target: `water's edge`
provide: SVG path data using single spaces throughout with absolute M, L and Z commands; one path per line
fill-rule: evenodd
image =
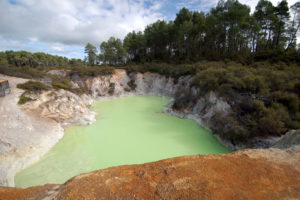
M 66 127 L 79 124 L 90 124 L 96 121 L 96 114 L 88 108 L 95 100 L 111 99 L 123 97 L 142 95 L 150 95 L 171 98 L 169 105 L 163 110 L 166 114 L 194 120 L 201 126 L 209 130 L 212 125 L 211 120 L 215 113 L 222 113 L 225 115 L 230 112 L 231 108 L 224 100 L 218 97 L 215 93 L 211 92 L 197 101 L 195 105 L 184 110 L 176 111 L 172 109 L 173 101 L 174 96 L 179 94 L 184 95 L 186 91 L 191 90 L 189 84 L 193 78 L 189 76 L 181 77 L 176 82 L 172 79 L 158 74 L 148 73 L 143 74 L 139 73 L 127 74 L 126 70 L 116 70 L 113 75 L 95 77 L 77 81 L 71 81 L 76 88 L 83 81 L 90 91 L 90 95 L 85 95 L 79 96 L 64 90 L 46 92 L 39 94 L 32 94 L 34 99 L 38 100 L 29 102 L 21 107 L 23 111 L 38 113 L 43 118 L 49 118 L 55 120 L 57 125 L 62 129 Z M 23 153 L 22 157 L 16 156 L 19 152 L 10 154 L 6 156 L 10 161 L 10 165 L 0 165 L 0 184 L 6 186 L 14 186 L 14 175 L 19 171 L 36 161 L 57 143 L 61 137 L 60 133 L 52 135 L 50 145 L 49 138 L 41 138 L 41 143 L 48 143 L 48 145 L 39 145 L 28 151 L 20 149 Z M 226 141 L 215 135 L 219 142 L 231 150 L 235 150 L 243 148 L 243 146 L 232 145 L 230 142 Z M 130 80 L 134 80 L 136 84 L 136 88 L 129 92 L 127 84 Z M 115 83 L 113 95 L 110 92 L 110 88 L 111 83 Z M 197 89 L 192 88 L 191 92 L 198 93 Z
M 43 157 L 42 161 L 17 174 L 15 178 L 16 186 L 25 187 L 31 186 L 35 183 L 39 185 L 47 183 L 47 181 L 43 182 L 42 177 L 50 183 L 62 183 L 63 177 L 66 177 L 65 180 L 80 173 L 104 168 L 126 164 L 135 164 L 154 161 L 173 157 L 206 153 L 227 153 L 227 150 L 221 150 L 225 147 L 210 136 L 205 135 L 212 135 L 211 132 L 201 128 L 195 128 L 199 125 L 193 120 L 179 120 L 166 112 L 162 115 L 159 115 L 155 118 L 166 120 L 166 125 L 173 121 L 175 125 L 169 128 L 176 136 L 174 137 L 168 134 L 168 130 L 166 133 L 162 132 L 161 139 L 160 141 L 165 141 L 163 147 L 161 142 L 153 142 L 153 138 L 159 137 L 156 134 L 152 135 L 146 145 L 152 144 L 153 145 L 163 149 L 153 151 L 153 153 L 147 153 L 148 149 L 138 145 L 136 147 L 142 150 L 138 153 L 133 152 L 131 154 L 129 149 L 126 155 L 133 155 L 133 157 L 129 156 L 127 159 L 118 158 L 119 154 L 124 154 L 124 151 L 115 154 L 115 148 L 111 149 L 115 144 L 110 138 L 109 140 L 104 132 L 111 131 L 115 138 L 122 138 L 122 130 L 116 131 L 116 128 L 110 129 L 107 123 L 114 120 L 119 120 L 119 117 L 123 116 L 120 127 L 125 125 L 122 121 L 126 120 L 126 115 L 131 115 L 131 110 L 133 110 L 141 108 L 141 112 L 136 113 L 142 113 L 147 110 L 143 116 L 151 116 L 153 117 L 164 110 L 166 111 L 170 102 L 171 98 L 156 97 L 149 95 L 136 95 L 137 97 L 128 97 L 115 100 L 105 100 L 95 101 L 91 108 L 91 109 L 99 114 L 99 118 L 96 124 L 85 126 L 76 126 L 66 131 L 66 136 L 62 142 L 56 147 L 50 150 L 51 153 Z M 88 168 L 83 164 L 77 163 L 77 168 L 83 170 L 85 167 L 87 171 L 75 170 L 72 169 L 73 173 L 67 173 L 55 179 L 57 173 L 47 172 L 42 172 L 48 170 L 47 166 L 57 166 L 53 168 L 65 169 L 64 166 L 68 166 L 68 164 L 76 158 L 81 156 L 81 152 L 85 152 L 85 148 L 90 153 L 92 161 Z M 133 118 L 127 123 L 133 124 L 124 129 L 131 130 L 126 138 L 132 138 L 128 140 L 130 145 L 134 146 L 133 138 L 139 138 L 140 142 L 139 143 L 145 140 L 151 132 L 145 130 L 145 134 L 131 135 L 144 130 L 139 128 L 140 131 L 134 131 L 135 123 L 141 124 L 137 121 L 142 118 Z M 69 152 L 70 142 L 73 141 L 75 146 L 74 147 L 79 154 L 71 153 L 67 155 L 63 153 L 60 156 L 60 151 L 62 152 Z M 158 125 L 152 128 L 158 127 L 162 127 L 162 129 L 150 129 L 158 134 L 160 130 L 166 130 L 167 126 L 158 124 L 160 121 L 156 121 L 154 119 L 150 124 L 155 123 Z M 120 148 L 125 150 L 127 141 L 125 140 L 120 144 L 116 144 Z M 81 133 L 87 136 L 82 136 L 85 140 L 78 143 L 77 137 L 82 137 L 77 134 Z M 180 134 L 180 138 L 186 136 L 186 139 L 176 141 L 177 134 Z M 102 128 L 102 130 L 103 136 L 97 136 L 96 132 Z M 97 148 L 93 142 L 98 138 L 99 142 L 96 143 L 101 146 Z M 142 103 L 129 108 L 125 105 L 134 106 L 131 102 Z M 178 122 L 183 124 L 177 129 L 171 128 L 177 126 Z M 87 159 L 85 163 L 89 163 L 88 155 L 85 155 L 83 160 Z M 112 116 L 107 120 L 103 121 L 103 116 Z M 159 103 L 161 108 L 152 107 L 151 110 L 149 106 L 158 105 Z M 61 163 L 65 163 L 65 165 L 57 164 L 53 163 L 54 160 Z M 122 112 L 116 115 L 117 110 L 122 110 Z M 86 143 L 92 136 L 93 140 L 88 143 Z M 107 142 L 104 143 L 100 142 L 107 138 Z M 121 102 L 118 107 L 115 102 Z M 147 106 L 143 109 L 144 101 Z M 176 146 L 179 142 L 184 145 Z M 27 183 L 25 181 L 30 179 L 32 180 Z M 109 105 L 115 105 L 110 109 Z M 103 156 L 101 152 L 107 152 Z M 119 116 L 116 118 L 110 118 L 114 116 Z M 166 134 L 167 136 L 172 138 L 166 139 Z M 181 129 L 186 131 L 176 131 Z M 98 151 L 99 148 L 99 153 L 92 153 Z M 191 140 L 191 138 L 196 137 L 197 138 Z M 93 159 L 98 157 L 97 161 Z M 125 106 L 123 111 L 122 105 Z M 135 116 L 134 112 L 131 116 Z M 139 156 L 138 160 L 135 156 Z M 123 104 L 127 101 L 126 105 Z M 124 112 L 126 113 L 124 118 Z M 141 122 L 142 125 L 145 122 Z M 85 132 L 89 130 L 91 132 Z M 198 140 L 198 142 L 192 142 Z M 196 148 L 195 144 L 198 144 Z M 92 163 L 98 163 L 96 165 Z

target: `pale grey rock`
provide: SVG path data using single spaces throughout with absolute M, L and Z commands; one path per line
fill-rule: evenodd
M 300 146 L 300 130 L 292 130 L 288 132 L 279 139 L 276 144 L 272 146 L 272 148 L 287 149 L 291 148 L 292 149 L 299 148 Z
M 52 119 L 65 126 L 67 125 L 74 124 L 84 125 L 92 123 L 96 120 L 96 113 L 90 110 L 88 107 L 92 102 L 91 97 L 90 99 L 87 95 L 83 95 L 80 97 L 77 95 L 68 91 L 62 89 L 57 91 L 56 90 L 52 90 L 40 93 L 28 94 L 29 98 L 35 99 L 34 101 L 30 101 L 21 106 L 23 110 L 29 111 L 33 111 L 39 114 L 39 116 L 43 118 Z
M 0 139 L 1 137 L 0 146 L 0 185 L 5 186 L 14 186 L 14 177 L 15 173 L 30 164 L 35 162 L 63 137 L 63 129 L 60 124 L 50 119 L 42 118 L 35 113 L 28 113 L 21 109 L 17 104 L 19 96 L 24 92 L 16 87 L 16 84 L 27 81 L 28 80 L 11 77 L 6 77 L 9 81 L 11 88 L 11 93 L 0 99 Z

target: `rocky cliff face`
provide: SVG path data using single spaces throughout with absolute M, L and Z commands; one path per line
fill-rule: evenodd
M 84 125 L 92 123 L 96 120 L 96 113 L 87 108 L 92 104 L 93 100 L 92 98 L 85 94 L 79 96 L 75 94 L 65 90 L 61 90 L 55 91 L 57 90 L 52 90 L 44 92 L 28 94 L 29 97 L 34 100 L 27 103 L 21 106 L 22 109 L 29 112 L 33 112 L 37 113 L 40 117 L 44 118 L 51 119 L 63 125 L 64 126 L 72 124 L 80 124 Z
M 0 150 L 0 185 L 13 186 L 15 173 L 32 163 L 35 162 L 62 138 L 64 132 L 63 127 L 73 124 L 90 124 L 96 120 L 96 113 L 90 110 L 89 107 L 94 100 L 88 95 L 83 95 L 79 96 L 68 91 L 62 90 L 53 90 L 28 94 L 26 95 L 34 101 L 30 101 L 25 104 L 20 106 L 17 104 L 19 96 L 24 92 L 16 87 L 16 84 L 25 82 L 27 80 L 11 77 L 4 77 L 10 81 L 12 92 L 4 98 L 0 100 Z
M 189 76 L 183 76 L 177 79 L 154 73 L 133 73 L 127 74 L 125 70 L 116 70 L 113 75 L 101 76 L 94 78 L 89 78 L 86 80 L 75 81 L 74 84 L 84 84 L 90 92 L 92 97 L 96 99 L 107 98 L 135 95 L 145 95 L 166 96 L 173 99 L 165 110 L 165 112 L 171 115 L 175 115 L 179 117 L 192 119 L 205 128 L 212 130 L 218 140 L 232 150 L 247 148 L 269 148 L 281 139 L 279 137 L 261 138 L 253 138 L 248 140 L 247 143 L 243 142 L 238 143 L 227 138 L 221 135 L 223 132 L 227 132 L 231 130 L 235 130 L 235 124 L 231 124 L 230 121 L 225 121 L 226 117 L 230 115 L 233 109 L 226 99 L 222 98 L 213 92 L 210 92 L 205 95 L 201 96 L 201 92 L 198 88 L 191 86 L 192 84 L 193 77 Z M 135 83 L 135 88 L 131 87 L 130 83 Z
M 87 124 L 95 121 L 95 114 L 88 109 L 88 107 L 93 99 L 113 98 L 125 96 L 140 95 L 146 95 L 165 96 L 173 99 L 165 110 L 165 112 L 171 115 L 175 115 L 179 117 L 193 119 L 202 126 L 213 131 L 218 140 L 232 150 L 249 147 L 264 148 L 270 147 L 276 143 L 279 139 L 278 137 L 268 138 L 254 138 L 249 140 L 247 144 L 243 143 L 236 143 L 228 139 L 224 139 L 219 133 L 225 132 L 231 129 L 235 125 L 223 120 L 232 113 L 231 105 L 224 99 L 220 97 L 214 92 L 209 92 L 208 94 L 201 96 L 201 91 L 195 87 L 191 87 L 192 83 L 193 77 L 189 76 L 183 76 L 177 79 L 165 76 L 155 73 L 132 73 L 128 74 L 125 70 L 117 69 L 114 74 L 87 78 L 83 79 L 73 74 L 71 85 L 75 88 L 85 88 L 89 91 L 89 95 L 83 95 L 80 97 L 67 91 L 61 90 L 57 92 L 48 92 L 40 94 L 36 97 L 30 97 L 38 100 L 27 104 L 23 107 L 29 110 L 39 110 L 40 116 L 53 119 L 63 124 Z M 54 71 L 64 77 L 67 73 L 60 73 L 56 70 Z
M 19 96 L 24 92 L 16 87 L 16 84 L 24 82 L 28 80 L 12 77 L 0 76 L 2 78 L 8 79 L 11 87 L 11 93 L 3 98 L 0 99 L 0 169 L 0 185 L 5 185 L 14 186 L 14 176 L 16 172 L 31 163 L 36 161 L 63 137 L 63 129 L 60 124 L 55 121 L 48 118 L 43 118 L 32 112 L 26 112 L 18 106 Z
M 220 98 L 213 92 L 201 97 L 198 96 L 199 90 L 190 86 L 192 80 L 192 76 L 185 76 L 175 80 L 175 79 L 154 73 L 132 73 L 128 75 L 125 70 L 117 70 L 113 75 L 96 77 L 97 78 L 90 78 L 86 80 L 86 84 L 91 93 L 91 96 L 96 99 L 125 96 L 136 95 L 147 95 L 164 96 L 172 98 L 179 96 L 192 95 L 190 96 L 196 100 L 191 104 L 184 105 L 186 106 L 178 112 L 173 109 L 174 101 L 171 101 L 168 107 L 165 111 L 170 114 L 176 115 L 180 117 L 190 118 L 195 120 L 203 126 L 210 129 L 211 124 L 210 122 L 213 116 L 217 113 L 221 113 L 226 116 L 231 111 L 231 107 L 224 99 Z M 136 86 L 133 90 L 129 85 L 130 80 L 134 82 Z M 110 85 L 114 85 L 113 93 Z
M 94 122 L 97 114 L 89 109 L 89 105 L 96 99 L 122 97 L 120 96 L 147 95 L 166 96 L 171 98 L 188 96 L 191 101 L 187 102 L 181 101 L 181 105 L 176 105 L 177 102 L 171 101 L 165 112 L 169 114 L 191 119 L 195 120 L 203 127 L 215 129 L 217 127 L 213 121 L 214 115 L 221 115 L 225 116 L 231 113 L 231 106 L 223 99 L 211 92 L 204 96 L 199 96 L 199 89 L 190 86 L 193 77 L 187 76 L 181 77 L 178 79 L 169 78 L 155 73 L 135 73 L 127 74 L 125 70 L 116 70 L 114 74 L 83 79 L 79 77 L 72 77 L 71 85 L 75 88 L 80 86 L 88 89 L 90 95 L 83 95 L 79 96 L 73 93 L 63 90 L 54 90 L 38 93 L 30 94 L 30 98 L 35 100 L 26 103 L 20 107 L 16 105 L 18 98 L 22 91 L 18 89 L 12 84 L 12 94 L 6 97 L 5 101 L 0 104 L 0 109 L 7 113 L 0 116 L 4 123 L 0 124 L 0 185 L 6 185 L 13 186 L 13 177 L 16 172 L 31 163 L 34 162 L 55 144 L 63 135 L 63 127 L 73 124 L 88 124 Z M 233 149 L 238 148 L 229 141 L 219 140 L 227 146 Z M 17 83 L 27 81 L 25 80 L 16 79 Z M 269 146 L 275 143 L 278 140 L 272 140 Z M 10 78 L 13 84 L 15 79 Z M 177 106 L 181 109 L 172 109 Z
M 253 150 L 241 151 L 225 155 L 203 155 L 178 157 L 140 165 L 131 165 L 115 167 L 79 175 L 71 179 L 62 185 L 49 185 L 20 189 L 4 187 L 0 188 L 0 199 L 4 200 L 41 199 L 70 199 L 74 200 L 79 199 L 134 199 L 138 200 L 173 199 L 191 200 L 196 199 L 250 199 L 255 200 L 296 199 L 300 199 L 300 151 L 268 150 Z

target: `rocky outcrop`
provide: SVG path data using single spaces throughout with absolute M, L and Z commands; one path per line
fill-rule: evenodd
M 208 129 L 215 127 L 212 121 L 213 117 L 217 114 L 225 116 L 231 112 L 231 107 L 225 100 L 219 97 L 213 91 L 203 96 L 199 96 L 199 89 L 190 86 L 194 77 L 188 76 L 183 76 L 175 80 L 174 78 L 165 76 L 155 73 L 133 73 L 127 74 L 125 70 L 115 70 L 114 75 L 101 76 L 93 78 L 89 78 L 85 81 L 85 85 L 89 90 L 93 98 L 98 99 L 137 95 L 149 95 L 170 97 L 172 99 L 165 111 L 166 113 L 180 117 L 194 120 L 202 126 Z M 179 110 L 173 109 L 174 105 L 174 98 L 175 96 L 179 98 L 184 97 L 185 99 L 187 95 L 194 100 L 188 103 L 183 102 L 184 108 Z M 238 147 L 233 145 L 228 141 L 223 140 L 216 135 L 220 142 L 221 142 L 229 148 L 235 149 Z M 134 89 L 130 88 L 129 82 L 132 81 L 136 86 Z M 73 84 L 82 84 L 83 80 L 78 80 L 78 82 Z M 112 85 L 114 86 L 112 91 Z
M 64 126 L 72 124 L 79 124 L 84 125 L 92 123 L 96 120 L 96 113 L 87 108 L 92 104 L 93 100 L 92 98 L 85 94 L 79 96 L 75 94 L 65 90 L 61 90 L 55 91 L 57 90 L 52 90 L 44 92 L 27 94 L 33 101 L 30 101 L 25 104 L 21 106 L 23 110 L 29 111 L 37 113 L 40 117 L 54 120 Z
M 32 163 L 36 162 L 43 155 L 60 140 L 63 136 L 64 131 L 63 127 L 73 124 L 90 124 L 96 120 L 96 113 L 87 108 L 94 101 L 89 95 L 83 95 L 79 96 L 73 93 L 63 90 L 53 90 L 35 93 L 27 94 L 34 101 L 30 101 L 20 106 L 17 103 L 23 91 L 15 86 L 28 80 L 11 77 L 5 77 L 10 81 L 12 92 L 4 98 L 0 100 L 0 151 L 0 185 L 10 186 L 14 186 L 14 177 L 15 173 Z
M 71 179 L 62 185 L 49 185 L 20 189 L 4 187 L 0 188 L 0 199 L 4 200 L 25 199 L 62 199 L 66 200 L 70 199 L 74 200 L 79 199 L 144 199 L 149 199 L 153 200 L 158 199 L 186 199 L 190 200 L 197 199 L 251 199 L 253 200 L 300 199 L 300 151 L 286 151 L 277 149 L 270 149 L 268 150 L 255 150 L 239 151 L 231 154 L 223 155 L 206 155 L 186 156 L 174 158 L 138 165 L 131 165 L 115 167 L 79 175 Z
M 31 163 L 35 162 L 63 137 L 63 129 L 59 123 L 47 118 L 41 118 L 38 114 L 26 112 L 17 105 L 19 98 L 19 96 L 24 92 L 16 87 L 16 84 L 24 82 L 28 80 L 11 77 L 4 77 L 9 80 L 11 87 L 11 93 L 3 98 L 0 99 L 0 169 L 0 185 L 5 185 L 14 186 L 14 177 L 15 173 Z
M 87 80 L 77 80 L 78 83 L 74 82 L 74 84 L 80 84 L 84 83 L 90 92 L 92 97 L 96 99 L 111 98 L 134 95 L 150 95 L 170 97 L 172 100 L 165 110 L 166 113 L 180 117 L 194 120 L 200 125 L 212 131 L 217 139 L 227 147 L 233 150 L 248 148 L 268 148 L 275 144 L 279 139 L 279 137 L 259 138 L 252 138 L 242 142 L 240 141 L 233 141 L 225 134 L 233 130 L 243 133 L 236 125 L 228 116 L 233 113 L 232 105 L 225 99 L 219 96 L 214 92 L 210 92 L 202 96 L 200 89 L 192 85 L 193 77 L 191 76 L 183 76 L 177 79 L 171 77 L 167 77 L 156 73 L 132 73 L 128 74 L 125 70 L 118 69 L 114 74 L 92 78 L 88 78 Z M 134 88 L 130 88 L 130 82 L 133 82 L 137 86 Z
M 164 96 L 172 98 L 177 97 L 185 97 L 180 103 L 185 104 L 178 109 L 172 109 L 177 106 L 173 99 L 165 110 L 166 113 L 180 117 L 192 119 L 208 129 L 212 128 L 217 129 L 212 119 L 216 115 L 221 115 L 225 116 L 231 113 L 231 106 L 223 99 L 213 92 L 208 93 L 204 96 L 199 96 L 199 89 L 190 86 L 193 78 L 190 76 L 185 76 L 175 79 L 154 73 L 133 73 L 127 74 L 126 70 L 115 70 L 115 74 L 83 79 L 76 74 L 71 77 L 71 85 L 75 88 L 85 88 L 89 91 L 89 95 L 83 95 L 79 96 L 73 93 L 63 90 L 52 90 L 44 92 L 29 94 L 30 98 L 35 99 L 21 106 L 17 106 L 18 99 L 22 92 L 14 86 L 27 80 L 10 77 L 12 88 L 12 94 L 8 95 L 0 104 L 0 111 L 5 114 L 0 115 L 0 185 L 6 185 L 13 186 L 13 178 L 15 173 L 31 163 L 36 161 L 56 143 L 58 142 L 63 135 L 63 127 L 73 124 L 89 124 L 96 120 L 96 114 L 88 108 L 94 99 L 110 98 L 137 95 L 147 95 Z M 228 147 L 232 149 L 237 149 L 237 146 L 228 141 L 221 139 L 216 135 L 219 140 Z M 58 76 L 64 76 L 67 74 L 56 70 L 53 73 Z M 272 145 L 279 139 L 271 139 L 268 146 Z M 191 101 L 185 103 L 186 95 Z
M 300 149 L 300 130 L 292 130 L 286 133 L 286 134 L 282 136 L 276 144 L 272 146 L 273 148 L 288 149 Z
M 176 94 L 184 91 L 190 88 L 189 84 L 193 78 L 189 76 L 181 77 L 176 81 L 170 77 L 168 78 L 162 75 L 155 73 L 133 73 L 129 74 L 124 70 L 117 69 L 114 74 L 110 75 L 88 78 L 85 80 L 87 88 L 90 90 L 92 97 L 96 99 L 106 97 L 116 97 L 132 95 L 150 95 L 161 96 L 172 97 Z M 130 81 L 134 82 L 136 86 L 134 89 L 130 87 L 129 83 Z M 79 79 L 78 84 L 83 83 Z M 114 89 L 111 91 L 112 83 Z

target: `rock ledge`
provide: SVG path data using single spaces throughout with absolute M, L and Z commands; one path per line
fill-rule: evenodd
M 267 150 L 250 150 L 240 151 L 225 155 L 206 155 L 186 156 L 174 158 L 138 165 L 129 165 L 109 168 L 79 175 L 71 179 L 62 185 L 49 185 L 33 187 L 26 189 L 21 189 L 4 187 L 0 188 L 0 199 L 4 200 L 25 199 L 70 199 L 74 200 L 79 199 L 152 199 L 186 199 L 190 200 L 195 199 L 262 199 L 266 200 L 271 199 L 300 199 L 300 152 L 275 149 Z

